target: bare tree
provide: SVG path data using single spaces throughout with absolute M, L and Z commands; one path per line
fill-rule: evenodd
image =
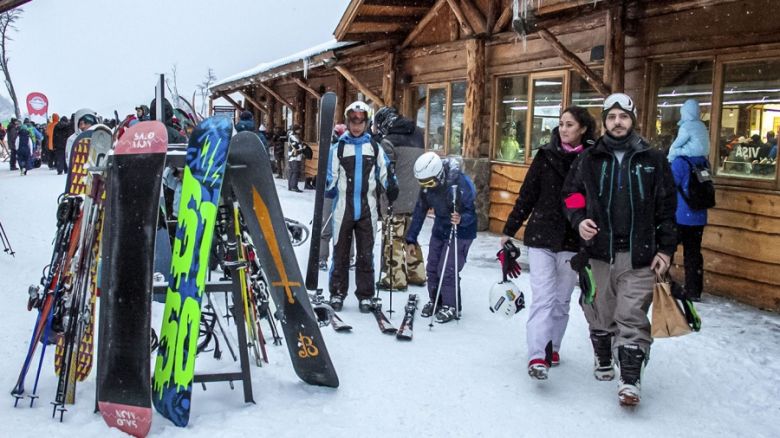
M 207 103 L 207 99 L 209 95 L 209 88 L 217 79 L 212 68 L 209 68 L 206 76 L 204 79 L 204 81 L 197 86 L 201 99 L 201 114 L 205 114 L 207 109 L 206 107 Z
M 23 11 L 22 9 L 14 9 L 0 14 L 0 68 L 2 68 L 5 80 L 5 84 L 14 105 L 15 114 L 18 120 L 21 116 L 18 100 L 15 91 L 11 78 L 9 68 L 9 63 L 8 48 L 9 42 L 13 40 L 10 35 L 12 32 L 17 30 L 15 24 L 21 16 Z
M 178 101 L 180 99 L 178 91 L 177 82 L 177 64 L 173 64 L 171 68 L 171 75 L 166 77 L 165 80 L 166 86 L 170 95 L 172 96 L 172 103 L 174 107 L 179 107 L 181 106 Z

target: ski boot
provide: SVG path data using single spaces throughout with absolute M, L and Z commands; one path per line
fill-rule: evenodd
M 612 355 L 612 334 L 592 333 L 590 337 L 594 350 L 594 377 L 600 381 L 608 381 L 613 380 L 615 376 L 614 363 Z
M 626 406 L 634 406 L 638 405 L 640 401 L 641 377 L 643 372 L 646 356 L 639 346 L 635 345 L 624 345 L 617 348 L 620 367 L 620 383 L 618 393 L 620 404 Z

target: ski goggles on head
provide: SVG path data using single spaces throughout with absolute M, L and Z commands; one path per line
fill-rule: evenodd
M 431 177 L 423 179 L 418 179 L 418 182 L 422 188 L 432 188 L 436 187 L 439 183 L 439 182 L 438 178 L 434 176 L 435 177 Z
M 603 105 L 603 111 L 608 111 L 614 108 L 619 108 L 623 110 L 631 113 L 635 113 L 635 105 L 631 97 L 625 94 L 621 93 L 615 93 L 610 95 L 604 100 Z

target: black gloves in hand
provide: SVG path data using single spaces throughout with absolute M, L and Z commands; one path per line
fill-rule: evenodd
M 496 255 L 501 264 L 503 273 L 505 271 L 508 278 L 516 278 L 520 276 L 521 272 L 521 268 L 517 261 L 520 255 L 520 251 L 512 242 L 508 240 L 503 247 Z

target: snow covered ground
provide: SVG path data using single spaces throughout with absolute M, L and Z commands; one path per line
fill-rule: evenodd
M 561 354 L 562 362 L 545 382 L 532 381 L 526 374 L 525 329 L 526 310 L 510 321 L 496 319 L 488 310 L 487 293 L 500 274 L 494 259 L 499 237 L 482 232 L 472 247 L 463 282 L 464 319 L 428 330 L 427 320 L 417 317 L 414 341 L 406 344 L 380 333 L 372 316 L 359 314 L 354 296 L 350 296 L 341 315 L 355 330 L 345 335 L 324 327 L 324 336 L 342 385 L 336 390 L 305 385 L 294 375 L 285 346 L 269 346 L 270 365 L 251 369 L 255 404 L 244 405 L 239 382 L 233 391 L 224 383 L 209 384 L 206 391 L 195 385 L 191 422 L 186 429 L 177 428 L 158 414 L 154 419 L 151 436 L 290 436 L 347 437 L 370 436 L 600 437 L 616 435 L 638 437 L 780 437 L 780 316 L 707 295 L 698 307 L 703 320 L 703 331 L 682 338 L 657 340 L 644 376 L 642 405 L 633 411 L 618 406 L 615 382 L 596 382 L 591 373 L 592 352 L 582 312 L 574 305 Z M 26 311 L 27 286 L 38 282 L 42 267 L 48 262 L 55 225 L 56 198 L 64 186 L 64 178 L 43 167 L 22 178 L 3 163 L 0 172 L 0 219 L 16 252 L 16 258 L 0 253 L 0 292 L 5 311 L 0 319 L 0 387 L 8 394 L 16 381 L 36 315 Z M 94 373 L 77 388 L 77 404 L 69 408 L 63 424 L 51 419 L 51 405 L 56 385 L 49 349 L 39 388 L 40 399 L 34 408 L 24 405 L 14 409 L 11 395 L 0 406 L 0 430 L 5 437 L 48 436 L 121 436 L 120 432 L 108 429 L 99 415 L 93 413 L 95 384 Z M 298 194 L 286 191 L 286 182 L 276 181 L 286 216 L 308 224 L 313 206 L 313 192 Z M 206 355 L 199 356 L 196 372 L 237 368 L 225 350 L 222 362 Z M 407 293 L 394 294 L 394 309 L 401 310 Z M 153 326 L 158 330 L 163 306 L 155 304 Z M 308 242 L 296 251 L 302 267 L 308 254 Z M 531 298 L 526 274 L 518 282 L 530 302 Z M 425 290 L 412 288 L 424 301 Z M 421 241 L 427 241 L 430 219 Z M 396 312 L 391 320 L 397 324 L 401 316 Z M 319 284 L 327 284 L 324 272 Z M 390 300 L 384 293 L 385 309 Z

